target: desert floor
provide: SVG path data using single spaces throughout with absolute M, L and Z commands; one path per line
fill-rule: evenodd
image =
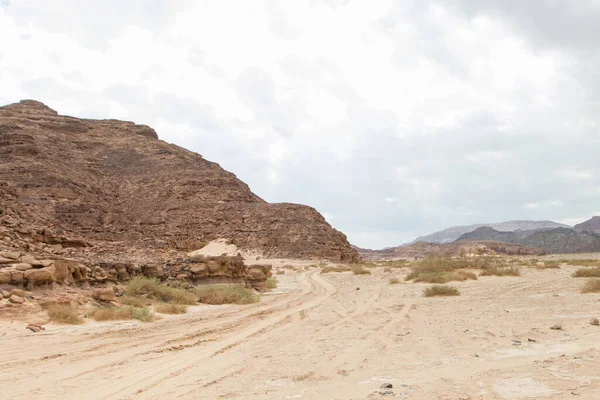
M 439 399 L 600 399 L 600 327 L 588 324 L 591 317 L 600 317 L 600 295 L 579 293 L 586 280 L 569 277 L 576 267 L 541 270 L 524 268 L 522 277 L 482 277 L 478 280 L 451 284 L 461 289 L 461 297 L 422 298 L 423 285 L 403 282 L 408 269 L 373 269 L 370 276 L 345 273 L 320 274 L 319 268 L 287 269 L 275 291 L 263 296 L 260 303 L 243 306 L 194 306 L 183 316 L 167 316 L 156 322 L 91 323 L 73 327 L 49 324 L 46 331 L 35 334 L 25 330 L 23 321 L 0 322 L 0 398 L 13 399 L 361 399 L 384 398 Z M 381 383 L 391 382 L 393 394 L 382 395 Z M 402 282 L 391 286 L 387 280 L 396 275 Z M 275 269 L 283 269 L 284 260 L 276 260 Z M 562 323 L 563 330 L 550 330 L 551 325 Z

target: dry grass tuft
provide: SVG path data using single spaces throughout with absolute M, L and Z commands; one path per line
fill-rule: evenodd
M 354 275 L 370 275 L 371 273 L 372 272 L 368 270 L 362 265 L 353 265 L 351 268 L 352 271 Z
M 465 271 L 433 271 L 429 272 L 423 272 L 419 273 L 414 277 L 410 279 L 414 279 L 414 282 L 438 283 L 446 283 L 452 281 L 477 280 L 477 275 L 473 273 Z M 407 281 L 412 274 L 412 273 L 407 277 Z
M 444 296 L 456 296 L 460 295 L 460 291 L 456 288 L 448 285 L 435 285 L 427 287 L 425 290 L 424 288 L 423 294 L 425 297 Z
M 119 307 L 113 307 L 99 308 L 94 310 L 89 314 L 94 320 L 99 321 L 124 320 L 128 320 L 132 319 L 139 320 L 143 322 L 151 322 L 154 318 L 154 314 L 148 308 L 144 307 L 121 306 Z
M 266 284 L 267 288 L 272 289 L 273 289 L 277 288 L 278 284 L 278 282 L 277 278 L 273 277 L 271 277 L 267 279 Z
M 118 299 L 118 301 L 123 305 L 127 305 L 139 308 L 145 307 L 151 305 L 152 302 L 149 299 L 141 297 L 123 296 Z
M 588 281 L 587 281 L 581 291 L 583 293 L 600 293 L 600 279 L 592 279 Z
M 391 277 L 388 281 L 389 284 L 399 284 L 400 282 L 400 280 L 398 278 L 394 277 L 392 279 Z
M 220 304 L 247 304 L 259 302 L 259 297 L 250 290 L 241 286 L 219 285 L 211 285 L 209 286 L 201 287 L 196 289 L 196 293 L 199 302 L 207 304 L 219 305 Z
M 571 276 L 577 278 L 581 277 L 588 278 L 592 277 L 595 278 L 600 278 L 600 267 L 596 267 L 592 268 L 582 268 L 575 271 Z
M 183 314 L 187 312 L 187 306 L 178 304 L 159 304 L 155 309 L 155 311 L 160 313 L 167 314 Z
M 191 305 L 196 304 L 196 296 L 191 292 L 185 289 L 171 287 L 162 283 L 158 280 L 154 278 L 136 277 L 129 282 L 126 287 L 126 292 L 128 296 L 138 297 L 144 295 L 150 298 L 169 303 Z
M 70 305 L 58 304 L 49 304 L 44 307 L 50 317 L 51 321 L 58 323 L 65 324 L 81 324 L 84 322 L 82 317 L 79 315 L 78 310 L 74 307 Z
M 520 276 L 521 274 L 520 268 L 517 266 L 491 266 L 482 270 L 481 276 Z
M 321 274 L 331 273 L 335 273 L 346 272 L 351 270 L 349 267 L 345 266 L 338 265 L 336 266 L 326 266 L 321 269 Z
M 285 274 L 285 271 L 283 270 L 279 270 L 275 273 L 278 275 L 282 275 Z
M 558 262 L 561 263 L 569 265 L 587 267 L 600 267 L 600 259 L 559 259 Z
M 560 268 L 560 263 L 556 261 L 544 261 L 544 263 L 540 265 L 538 265 L 534 266 L 538 269 L 555 269 Z

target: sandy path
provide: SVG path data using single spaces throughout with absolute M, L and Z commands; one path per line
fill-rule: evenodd
M 396 397 L 419 399 L 517 399 L 526 398 L 569 399 L 600 399 L 600 328 L 588 324 L 589 318 L 600 315 L 600 296 L 578 294 L 583 281 L 569 278 L 571 268 L 541 271 L 527 269 L 523 277 L 482 278 L 478 281 L 455 284 L 463 291 L 461 297 L 428 299 L 421 297 L 422 284 L 387 284 L 392 274 L 379 269 L 370 276 L 355 276 L 348 273 L 319 275 L 316 269 L 279 275 L 282 294 L 266 296 L 257 304 L 246 306 L 195 306 L 188 315 L 169 317 L 151 324 L 124 323 L 50 328 L 43 335 L 11 330 L 3 332 L 0 362 L 0 398 L 39 399 L 211 399 L 222 398 L 249 399 L 352 399 L 385 398 L 378 394 L 380 382 L 392 382 Z M 564 325 L 562 332 L 548 329 L 557 321 Z

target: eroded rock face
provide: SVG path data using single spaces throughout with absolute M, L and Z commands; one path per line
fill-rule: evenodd
M 358 260 L 358 253 L 351 248 L 345 236 L 331 227 L 317 211 L 309 207 L 293 204 L 269 204 L 251 192 L 247 185 L 215 163 L 206 160 L 200 155 L 159 140 L 157 134 L 149 127 L 116 120 L 87 120 L 61 116 L 41 103 L 28 100 L 0 108 L 0 225 L 31 241 L 31 246 L 50 245 L 58 252 L 68 249 L 83 249 L 101 242 L 122 241 L 138 247 L 150 246 L 194 250 L 213 239 L 227 238 L 239 247 L 257 249 L 266 255 L 305 258 L 315 257 L 345 262 Z M 0 254 L 0 263 L 12 260 Z

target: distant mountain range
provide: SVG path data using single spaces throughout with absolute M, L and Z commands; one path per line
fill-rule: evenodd
M 597 233 L 591 231 L 562 228 L 507 232 L 501 232 L 489 227 L 481 227 L 473 231 L 464 234 L 454 242 L 457 243 L 468 241 L 483 241 L 490 240 L 521 245 L 541 249 L 548 253 L 571 253 L 594 252 L 600 251 L 600 231 Z M 584 229 L 590 229 L 588 225 L 584 225 Z
M 479 224 L 464 226 L 455 226 L 424 236 L 419 237 L 409 244 L 421 241 L 431 243 L 443 244 L 453 242 L 466 233 L 472 232 L 481 227 L 488 227 L 500 232 L 526 231 L 553 228 L 571 228 L 570 226 L 551 221 L 541 221 L 519 220 L 496 223 Z

